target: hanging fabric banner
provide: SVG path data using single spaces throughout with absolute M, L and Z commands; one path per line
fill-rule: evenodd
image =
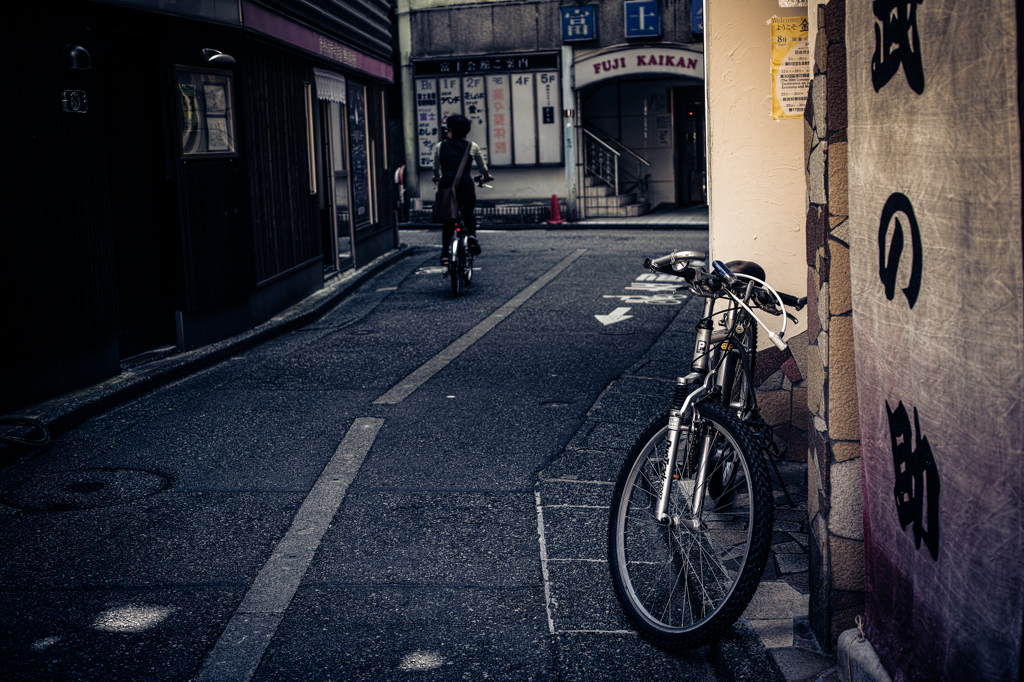
M 345 104 L 346 100 L 346 81 L 343 75 L 320 69 L 314 69 L 314 72 L 318 99 Z
M 952 1 L 847 2 L 845 42 L 849 140 L 841 155 L 849 170 L 849 244 L 862 471 L 866 576 L 866 634 L 894 680 L 921 681 L 1019 682 L 1020 677 L 1024 591 L 1024 291 L 1017 5 L 1014 0 L 977 0 L 968 12 L 957 11 Z M 827 152 L 833 159 L 845 139 L 830 140 Z

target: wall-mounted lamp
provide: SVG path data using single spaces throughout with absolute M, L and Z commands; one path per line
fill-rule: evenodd
M 91 68 L 91 57 L 88 51 L 83 47 L 79 45 L 69 45 L 65 45 L 63 55 L 66 68 L 73 70 L 85 70 Z
M 235 59 L 231 55 L 225 54 L 217 50 L 209 48 L 204 48 L 203 53 L 204 57 L 207 62 L 220 63 L 235 63 Z

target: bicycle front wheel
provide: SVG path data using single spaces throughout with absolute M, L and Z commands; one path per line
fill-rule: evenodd
M 771 490 L 759 441 L 723 406 L 711 400 L 698 405 L 698 419 L 681 436 L 667 511 L 672 520 L 668 524 L 657 521 L 655 512 L 664 475 L 668 437 L 668 415 L 653 422 L 632 448 L 622 468 L 614 492 L 609 529 L 609 556 L 613 582 L 621 603 L 642 636 L 665 649 L 693 649 L 717 639 L 738 619 L 754 594 L 767 561 L 773 522 L 773 504 Z M 709 452 L 709 476 L 717 475 L 728 484 L 715 495 L 706 494 L 701 511 L 693 510 L 694 481 L 692 456 L 703 450 Z

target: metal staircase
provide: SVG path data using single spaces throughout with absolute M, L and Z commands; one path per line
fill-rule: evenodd
M 629 217 L 643 215 L 650 210 L 647 188 L 649 162 L 613 139 L 600 137 L 590 130 L 580 127 L 582 159 L 580 178 L 579 211 L 581 218 L 611 217 Z

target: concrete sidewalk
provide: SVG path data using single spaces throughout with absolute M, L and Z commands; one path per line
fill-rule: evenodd
M 588 412 L 587 419 L 560 457 L 541 473 L 537 496 L 543 506 L 559 507 L 585 488 L 603 484 L 606 488 L 615 482 L 619 468 L 632 443 L 649 422 L 665 410 L 674 390 L 675 378 L 685 372 L 681 364 L 688 364 L 688 355 L 679 348 L 692 347 L 696 312 L 683 307 L 645 356 L 610 385 Z M 776 462 L 794 505 L 790 506 L 777 476 L 770 472 L 775 493 L 775 522 L 770 557 L 759 587 L 734 631 L 753 629 L 786 682 L 835 682 L 840 679 L 835 656 L 825 654 L 812 633 L 808 622 L 809 582 L 809 524 L 807 508 L 807 463 Z M 776 680 L 775 671 L 760 669 L 752 672 L 754 680 Z M 600 518 L 601 529 L 592 541 L 603 543 L 607 533 L 606 518 Z M 752 652 L 748 652 L 752 663 L 760 659 Z M 722 647 L 736 646 L 725 638 Z
M 65 432 L 93 416 L 104 412 L 166 384 L 210 366 L 224 359 L 317 319 L 375 275 L 416 251 L 413 247 L 403 246 L 385 254 L 363 267 L 328 278 L 323 288 L 255 328 L 216 343 L 183 353 L 178 353 L 129 369 L 103 382 L 0 416 L 6 418 L 29 418 L 40 422 L 55 436 Z M 0 442 L 0 466 L 22 450 L 22 446 Z M 24 435 L 13 429 L 8 435 Z
M 641 216 L 593 218 L 553 225 L 546 222 L 549 218 L 550 210 L 525 212 L 520 214 L 487 206 L 481 202 L 476 211 L 479 230 L 562 229 L 682 229 L 708 230 L 709 224 L 709 209 L 707 205 L 679 208 L 657 209 Z M 400 225 L 400 229 L 441 229 L 440 225 L 431 222 L 430 211 L 426 210 L 410 211 L 409 219 Z

